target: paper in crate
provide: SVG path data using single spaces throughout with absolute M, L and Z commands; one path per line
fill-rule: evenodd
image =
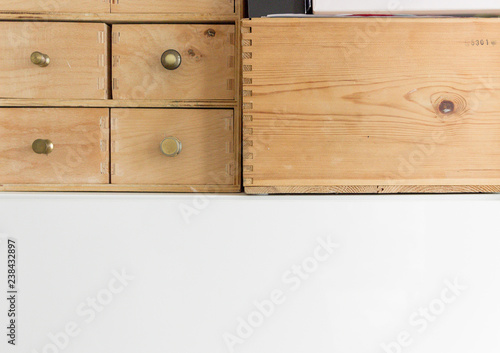
M 500 0 L 457 0 L 453 1 L 445 0 L 355 0 L 351 1 L 331 0 L 313 0 L 313 10 L 315 14 L 323 15 L 334 14 L 404 14 L 427 15 L 460 15 L 471 14 L 500 15 Z

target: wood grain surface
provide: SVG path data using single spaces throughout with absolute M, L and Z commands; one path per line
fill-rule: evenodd
M 171 109 L 111 109 L 111 138 L 112 184 L 159 185 L 237 185 L 234 154 L 234 125 L 233 110 Z M 165 137 L 175 137 L 182 142 L 182 152 L 177 157 L 167 157 L 161 153 L 160 144 Z
M 171 13 L 210 14 L 235 14 L 235 0 L 139 0 L 111 0 L 111 11 L 119 13 Z
M 392 191 L 427 192 L 433 189 L 448 192 L 455 190 L 496 191 L 500 180 L 500 19 L 366 19 L 252 19 L 243 22 L 244 120 L 244 183 L 245 187 L 286 192 L 338 192 L 359 189 L 369 193 L 379 192 L 379 186 L 386 185 Z
M 235 48 L 234 43 L 235 27 L 231 25 L 117 25 L 113 26 L 113 99 L 174 99 L 191 100 L 195 99 L 234 100 L 236 91 L 235 82 Z M 180 67 L 175 70 L 166 70 L 161 63 L 161 55 L 169 49 L 176 50 L 181 54 L 182 60 Z M 215 31 L 215 37 L 207 34 L 209 30 Z
M 110 7 L 109 0 L 21 0 L 0 0 L 0 12 L 29 12 L 34 13 L 38 12 L 53 13 L 69 12 L 84 13 L 110 13 Z
M 109 109 L 27 108 L 0 108 L 0 184 L 109 184 Z M 54 145 L 54 151 L 47 155 L 36 154 L 32 149 L 32 143 L 37 139 L 50 139 Z
M 57 23 L 35 22 L 0 22 L 0 35 L 4 38 L 0 42 L 0 49 L 2 56 L 0 63 L 0 98 L 70 99 L 108 99 L 108 26 L 100 23 Z M 30 55 L 36 51 L 48 55 L 51 63 L 46 67 L 40 67 L 30 62 Z

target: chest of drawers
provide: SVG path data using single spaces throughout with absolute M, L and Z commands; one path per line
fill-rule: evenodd
M 240 20 L 243 13 L 243 4 L 241 0 L 137 1 L 119 0 L 54 1 L 19 1 L 0 0 L 0 28 L 2 57 L 0 67 L 0 191 L 65 191 L 240 192 L 241 164 L 240 134 L 241 88 Z
M 454 18 L 431 19 L 387 18 L 317 19 L 259 19 L 245 20 L 243 30 L 244 110 L 243 114 L 244 184 L 246 193 L 345 193 L 500 192 L 500 19 Z

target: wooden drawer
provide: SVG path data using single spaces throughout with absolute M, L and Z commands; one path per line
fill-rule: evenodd
M 372 193 L 419 192 L 488 192 L 500 190 L 500 19 L 375 19 L 256 19 L 244 22 L 243 48 L 244 82 L 244 184 L 248 193 L 311 193 L 362 192 Z
M 158 0 L 144 0 L 140 1 L 134 0 L 113 0 L 111 6 L 111 11 L 119 13 L 166 13 L 205 14 L 225 15 L 234 14 L 235 10 L 235 5 L 234 0 Z
M 0 43 L 0 49 L 2 56 L 0 63 L 0 97 L 5 98 L 71 99 L 108 99 L 108 26 L 100 23 L 64 23 L 32 22 L 0 22 L 0 35 L 3 39 Z M 35 51 L 47 55 L 51 61 L 44 67 L 34 64 L 30 59 Z
M 41 13 L 69 13 L 73 12 L 84 13 L 109 13 L 110 9 L 109 0 L 77 0 L 79 1 L 72 0 L 25 0 L 21 1 L 17 0 L 0 0 L 0 12 L 18 12 Z
M 230 100 L 235 99 L 235 66 L 234 25 L 191 25 L 184 24 L 180 25 L 113 25 L 113 99 L 162 99 L 185 100 Z M 162 65 L 162 56 L 168 50 L 175 50 L 180 56 L 180 65 L 177 69 L 169 70 Z
M 163 109 L 111 109 L 111 138 L 112 184 L 169 185 L 231 185 L 235 183 L 233 116 L 233 110 Z M 174 156 L 166 156 L 161 149 L 161 141 L 173 142 L 175 137 L 182 146 L 180 152 Z M 177 151 L 168 151 L 173 154 Z
M 88 109 L 46 108 L 42 109 L 30 108 L 0 108 L 0 184 L 104 184 L 109 183 L 109 150 L 108 146 L 109 136 L 108 109 Z M 37 139 L 50 140 L 53 144 L 53 151 L 47 154 L 35 154 L 33 144 Z

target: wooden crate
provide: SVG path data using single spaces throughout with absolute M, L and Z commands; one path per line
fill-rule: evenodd
M 345 193 L 500 192 L 500 19 L 456 18 L 376 18 L 316 19 L 251 19 L 243 22 L 244 120 L 243 138 L 244 184 L 246 193 Z

